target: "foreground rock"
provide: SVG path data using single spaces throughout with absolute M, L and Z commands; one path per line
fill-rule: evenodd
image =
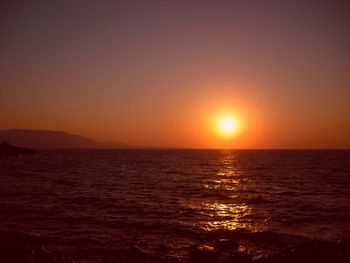
M 341 240 L 337 243 L 318 240 L 312 240 L 295 245 L 288 246 L 279 250 L 278 252 L 270 255 L 255 257 L 244 252 L 237 250 L 237 247 L 233 241 L 226 240 L 222 240 L 217 242 L 214 247 L 202 246 L 193 246 L 190 250 L 186 263 L 297 263 L 332 263 L 330 262 L 339 263 L 343 263 L 350 262 L 350 240 Z
M 59 246 L 53 245 L 49 245 L 50 241 L 47 237 L 40 235 L 9 231 L 0 231 L 0 263 L 72 263 L 76 262 L 107 263 L 305 263 L 350 263 L 350 240 L 344 239 L 337 242 L 332 242 L 317 240 L 311 240 L 293 245 L 286 246 L 268 255 L 255 256 L 247 251 L 241 249 L 243 245 L 232 239 L 221 239 L 214 242 L 210 245 L 197 244 L 190 247 L 187 255 L 179 258 L 166 254 L 173 248 L 165 245 L 160 246 L 156 253 L 145 252 L 140 248 L 136 246 L 132 246 L 128 248 L 120 249 L 100 248 L 92 250 L 82 245 L 80 250 L 66 255 L 67 251 L 62 250 Z
M 37 151 L 30 149 L 19 147 L 14 146 L 9 144 L 5 141 L 1 144 L 0 145 L 0 155 L 30 155 L 38 153 Z
M 20 233 L 1 231 L 0 234 L 0 262 L 5 263 L 70 263 L 74 263 L 74 261 L 68 258 L 53 252 L 47 249 L 42 243 L 42 238 L 39 236 L 28 235 Z
M 138 248 L 134 246 L 128 249 L 124 250 L 115 251 L 114 253 L 110 253 L 109 255 L 105 255 L 103 258 L 102 263 L 183 263 L 177 259 L 177 258 L 164 256 L 150 255 L 144 252 Z

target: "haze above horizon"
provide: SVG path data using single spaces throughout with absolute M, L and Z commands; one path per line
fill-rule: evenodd
M 55 2 L 41 1 L 13 1 L 0 4 L 0 31 L 3 38 L 0 44 L 0 130 L 15 128 L 45 130 L 60 130 L 89 137 L 98 141 L 120 141 L 137 146 L 186 148 L 284 148 L 350 148 L 350 17 L 350 5 L 345 1 L 118 1 L 91 2 L 63 0 Z

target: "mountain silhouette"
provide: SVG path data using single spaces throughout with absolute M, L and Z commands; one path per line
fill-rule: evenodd
M 37 151 L 30 149 L 21 147 L 17 147 L 9 144 L 5 141 L 3 141 L 0 145 L 0 156 L 3 155 L 29 155 L 33 154 L 38 153 Z
M 39 130 L 13 129 L 6 130 L 0 131 L 0 141 L 6 141 L 11 144 L 16 145 L 23 147 L 34 148 L 124 148 L 128 146 L 123 143 L 117 142 L 109 143 L 105 143 L 99 142 L 84 136 L 69 133 L 61 131 Z

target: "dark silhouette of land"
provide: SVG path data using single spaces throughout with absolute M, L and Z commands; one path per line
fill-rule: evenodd
M 17 147 L 9 144 L 5 141 L 0 144 L 0 155 L 29 155 L 34 154 L 39 152 L 31 149 L 21 147 Z
M 32 148 L 36 149 L 39 148 L 122 148 L 129 147 L 125 144 L 120 142 L 106 143 L 99 142 L 84 136 L 73 134 L 68 133 L 60 131 L 40 130 L 13 129 L 12 129 L 0 131 L 0 141 L 6 141 L 11 144 L 23 147 Z
M 239 244 L 232 240 L 220 240 L 215 243 L 214 247 L 203 245 L 192 245 L 189 249 L 187 257 L 182 260 L 166 255 L 171 248 L 165 245 L 163 245 L 157 249 L 160 253 L 152 255 L 142 251 L 136 246 L 132 246 L 128 248 L 111 251 L 105 250 L 102 263 L 179 263 L 283 263 L 328 263 L 332 262 L 341 263 L 348 263 L 350 258 L 349 241 L 341 240 L 336 243 L 318 240 L 308 241 L 298 244 L 285 247 L 281 243 L 281 248 L 273 254 L 259 257 L 255 259 L 247 253 L 239 250 Z M 69 256 L 64 255 L 58 251 L 50 251 L 45 245 L 46 242 L 44 236 L 13 232 L 0 230 L 0 258 L 1 262 L 23 262 L 52 263 L 56 262 L 65 263 L 75 263 Z

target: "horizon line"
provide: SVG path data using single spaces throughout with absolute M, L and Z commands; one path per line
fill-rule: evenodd
M 80 147 L 76 148 L 72 147 L 50 147 L 46 148 L 44 147 L 38 148 L 34 148 L 34 149 L 57 150 L 222 150 L 245 151 L 262 151 L 266 150 L 275 151 L 296 151 L 300 150 L 311 151 L 328 151 L 326 150 L 334 151 L 338 150 L 345 151 L 349 151 L 350 148 L 218 148 L 184 147 L 173 147 L 167 146 L 161 147 L 163 146 L 128 146 L 126 147 L 91 147 L 93 148 L 85 147 Z

